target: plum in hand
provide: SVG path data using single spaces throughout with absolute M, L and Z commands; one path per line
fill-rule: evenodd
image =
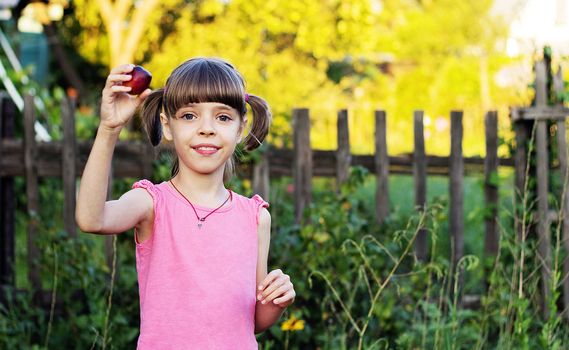
M 131 87 L 131 89 L 128 93 L 132 95 L 139 95 L 148 88 L 152 79 L 152 74 L 142 67 L 140 66 L 135 66 L 129 74 L 132 76 L 131 80 L 123 82 L 123 86 Z

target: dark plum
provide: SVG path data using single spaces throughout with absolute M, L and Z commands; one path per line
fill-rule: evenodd
M 139 95 L 148 88 L 152 79 L 152 74 L 142 67 L 140 66 L 135 66 L 129 74 L 133 76 L 130 81 L 123 82 L 122 86 L 128 86 L 132 88 L 128 93 L 132 95 Z

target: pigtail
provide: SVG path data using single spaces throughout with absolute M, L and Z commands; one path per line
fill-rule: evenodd
M 153 146 L 157 146 L 160 142 L 162 137 L 162 129 L 160 119 L 160 114 L 163 109 L 162 107 L 163 103 L 164 89 L 156 89 L 147 97 L 143 103 L 141 111 L 141 116 L 143 125 Z
M 144 127 L 153 146 L 157 146 L 160 144 L 162 136 L 162 125 L 160 119 L 160 112 L 166 113 L 166 108 L 164 100 L 164 93 L 165 89 L 161 88 L 153 91 L 145 100 L 142 106 L 141 115 Z M 179 162 L 177 157 L 175 157 L 171 171 L 171 177 L 173 177 L 179 172 Z
M 244 146 L 244 150 L 249 151 L 256 149 L 261 145 L 268 133 L 272 117 L 267 103 L 263 98 L 249 94 L 247 97 L 247 101 L 252 109 L 253 118 L 250 131 L 243 142 Z

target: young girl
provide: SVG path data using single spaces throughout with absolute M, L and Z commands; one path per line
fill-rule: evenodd
M 246 93 L 242 77 L 232 65 L 219 59 L 198 58 L 185 61 L 172 72 L 164 88 L 153 91 L 148 89 L 137 97 L 129 95 L 130 88 L 121 84 L 129 80 L 133 65 L 122 65 L 112 69 L 102 93 L 101 119 L 96 138 L 83 174 L 77 203 L 76 220 L 82 231 L 100 234 L 116 234 L 135 227 L 136 263 L 139 285 L 141 321 L 138 349 L 258 349 L 255 334 L 264 331 L 278 320 L 286 307 L 294 302 L 295 292 L 289 276 L 277 269 L 267 274 L 267 264 L 270 236 L 270 216 L 267 203 L 258 195 L 246 198 L 224 187 L 224 181 L 230 178 L 233 168 L 232 156 L 247 122 L 246 103 L 250 105 L 253 116 L 250 132 L 244 140 L 244 149 L 251 150 L 258 147 L 267 134 L 271 116 L 266 103 L 262 98 Z M 113 151 L 122 127 L 129 121 L 141 103 L 143 122 L 153 144 L 158 145 L 162 139 L 172 143 L 177 156 L 170 180 L 157 184 L 144 180 L 139 181 L 118 200 L 106 201 L 108 178 Z

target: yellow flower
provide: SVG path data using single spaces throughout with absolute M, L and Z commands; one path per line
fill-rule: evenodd
M 281 330 L 286 331 L 294 331 L 303 330 L 304 328 L 304 320 L 297 319 L 293 314 L 292 316 L 281 325 Z
M 326 232 L 316 232 L 313 237 L 315 241 L 319 243 L 323 243 L 327 241 L 330 237 L 330 234 Z

